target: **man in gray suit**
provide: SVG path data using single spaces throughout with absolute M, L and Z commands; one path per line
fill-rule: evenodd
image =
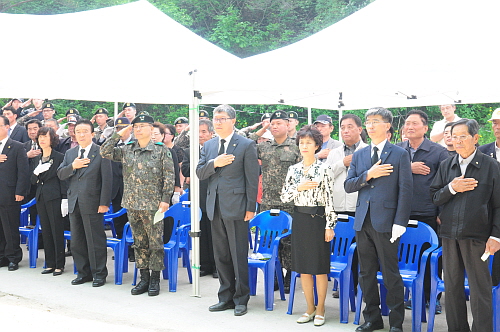
M 234 315 L 239 316 L 246 314 L 249 297 L 248 262 L 248 221 L 254 216 L 256 203 L 259 169 L 255 142 L 234 133 L 234 127 L 236 120 L 235 110 L 230 105 L 220 105 L 214 109 L 213 120 L 215 131 L 218 136 L 206 142 L 201 151 L 201 155 L 197 170 L 197 175 L 200 180 L 208 179 L 207 200 L 206 204 L 208 216 L 212 223 L 212 232 L 214 252 L 216 266 L 219 276 L 220 287 L 218 292 L 219 302 L 208 309 L 212 311 L 221 311 L 234 308 Z
M 99 146 L 93 143 L 94 128 L 90 120 L 82 119 L 75 124 L 75 134 L 79 145 L 67 151 L 63 162 L 58 169 L 58 177 L 62 180 L 68 180 L 68 203 L 72 240 L 71 249 L 78 273 L 78 277 L 72 281 L 72 285 L 79 285 L 93 280 L 93 287 L 99 287 L 104 285 L 108 273 L 106 267 L 107 249 L 106 236 L 103 223 L 103 214 L 108 211 L 111 199 L 112 179 L 111 161 L 101 157 Z

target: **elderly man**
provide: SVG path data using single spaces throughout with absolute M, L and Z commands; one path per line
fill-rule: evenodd
M 326 162 L 329 152 L 335 148 L 343 145 L 340 142 L 330 137 L 332 132 L 333 132 L 334 128 L 331 117 L 327 115 L 319 115 L 314 123 L 314 124 L 318 130 L 319 130 L 323 137 L 323 144 L 321 148 L 321 151 L 316 154 L 316 156 L 322 163 Z
M 357 248 L 360 268 L 359 273 L 359 280 L 366 306 L 363 312 L 365 323 L 359 326 L 356 331 L 368 332 L 384 328 L 384 324 L 381 316 L 377 274 L 380 266 L 387 291 L 386 303 L 390 311 L 389 318 L 390 332 L 402 332 L 402 326 L 404 319 L 404 287 L 398 266 L 398 258 L 399 238 L 405 231 L 409 219 L 412 197 L 412 182 L 410 159 L 408 153 L 403 149 L 388 142 L 387 133 L 391 127 L 393 118 L 391 112 L 384 108 L 378 107 L 367 110 L 365 123 L 366 129 L 372 141 L 370 145 L 354 153 L 344 186 L 347 193 L 358 192 L 355 223 Z
M 456 106 L 453 104 L 449 104 L 445 105 L 440 105 L 440 109 L 443 116 L 443 120 L 437 121 L 435 122 L 431 132 L 430 137 L 431 141 L 436 142 L 444 147 L 446 147 L 445 143 L 443 139 L 444 128 L 447 123 L 451 122 L 455 122 L 462 119 L 455 114 L 456 110 Z
M 208 179 L 207 212 L 209 218 L 212 222 L 212 232 L 216 265 L 219 276 L 220 287 L 218 292 L 219 302 L 209 307 L 209 311 L 221 311 L 234 308 L 234 316 L 240 316 L 247 313 L 247 304 L 250 296 L 248 266 L 248 222 L 255 214 L 259 169 L 255 142 L 236 134 L 234 126 L 236 121 L 236 111 L 230 105 L 220 105 L 213 110 L 213 119 L 215 130 L 218 136 L 206 142 L 202 148 L 200 160 L 197 169 L 197 175 L 201 181 Z
M 471 331 L 469 326 L 464 288 L 465 271 L 467 273 L 470 290 L 470 303 L 473 317 L 472 332 L 493 331 L 491 279 L 488 264 L 487 257 L 500 249 L 500 185 L 500 164 L 495 160 L 485 155 L 475 147 L 479 138 L 479 124 L 473 119 L 461 119 L 452 126 L 452 139 L 458 155 L 448 159 L 442 163 L 431 185 L 431 193 L 434 204 L 441 207 L 440 217 L 441 221 L 440 235 L 442 239 L 444 280 L 446 289 L 446 318 L 449 331 Z
M 410 110 L 405 118 L 404 131 L 408 140 L 397 145 L 405 149 L 410 155 L 413 181 L 413 197 L 418 198 L 412 201 L 410 219 L 428 224 L 437 234 L 438 230 L 438 208 L 434 205 L 430 196 L 428 195 L 430 186 L 442 161 L 448 158 L 448 154 L 446 149 L 438 144 L 431 141 L 424 137 L 428 130 L 428 117 L 426 113 L 420 110 Z M 426 271 L 424 286 L 424 292 L 427 301 L 429 301 L 430 287 L 430 267 Z M 441 314 L 441 305 L 439 300 L 436 307 L 436 314 Z M 411 309 L 411 300 L 405 304 L 407 309 Z

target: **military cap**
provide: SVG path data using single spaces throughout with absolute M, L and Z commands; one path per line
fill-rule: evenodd
M 46 109 L 46 108 L 54 110 L 55 109 L 53 104 L 49 102 L 48 102 L 44 104 L 43 103 L 42 109 Z
M 270 113 L 266 113 L 262 115 L 261 120 L 262 121 L 267 120 L 265 119 L 270 119 L 271 115 Z
M 128 107 L 131 107 L 136 108 L 136 105 L 133 103 L 127 102 L 123 104 L 122 110 L 123 110 Z
M 298 121 L 298 113 L 294 111 L 289 111 L 288 114 L 288 118 L 291 119 L 297 119 Z
M 150 115 L 146 114 L 141 114 L 137 116 L 136 116 L 131 123 L 132 125 L 136 123 L 146 123 L 153 124 L 154 122 L 154 120 Z
M 315 121 L 314 120 L 314 124 L 318 123 L 327 124 L 332 124 L 332 118 L 330 116 L 323 114 L 324 115 L 319 115 Z
M 146 111 L 142 110 L 144 111 L 140 111 L 137 115 L 137 116 L 140 115 L 149 115 L 147 116 L 151 115 Z
M 271 121 L 275 119 L 279 119 L 288 120 L 288 116 L 287 112 L 286 112 L 282 110 L 277 110 L 271 114 L 270 121 Z
M 103 114 L 108 115 L 109 113 L 107 109 L 103 108 L 99 108 L 99 110 L 98 108 L 94 115 L 101 114 Z
M 70 124 L 76 124 L 77 122 L 80 118 L 80 116 L 78 115 L 69 115 L 67 118 L 67 123 Z
M 199 117 L 205 117 L 209 118 L 209 115 L 207 111 L 203 110 L 202 109 L 199 113 Z
M 188 124 L 189 122 L 187 118 L 185 117 L 180 117 L 175 120 L 174 125 L 181 124 Z
M 130 120 L 128 118 L 124 117 L 120 117 L 115 120 L 114 125 L 115 127 L 126 126 L 130 124 Z
M 71 109 L 67 110 L 65 115 L 67 116 L 72 115 L 79 115 L 79 111 L 75 108 L 69 108 Z

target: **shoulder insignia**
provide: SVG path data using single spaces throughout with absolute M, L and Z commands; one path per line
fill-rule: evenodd
M 125 145 L 129 145 L 134 143 L 134 141 L 132 140 L 130 141 Z
M 156 142 L 153 144 L 158 145 L 164 146 L 163 145 L 165 144 L 161 142 Z

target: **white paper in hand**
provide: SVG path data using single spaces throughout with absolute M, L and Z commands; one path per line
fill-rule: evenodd
M 164 213 L 162 213 L 160 209 L 155 213 L 155 214 L 153 222 L 153 224 L 155 224 L 160 221 L 164 219 Z

